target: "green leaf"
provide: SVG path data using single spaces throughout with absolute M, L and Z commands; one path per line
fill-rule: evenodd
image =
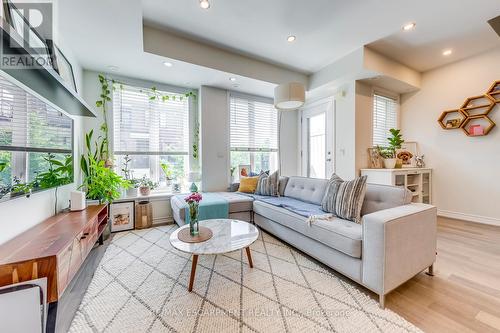
M 103 103 L 102 104 L 102 100 L 98 100 L 97 102 L 96 100 L 96 105 L 97 107 L 101 107 Z
M 156 96 L 150 96 L 149 100 L 150 99 L 151 100 L 155 100 L 156 98 Z

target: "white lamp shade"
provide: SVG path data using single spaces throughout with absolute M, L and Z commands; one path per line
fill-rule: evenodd
M 283 84 L 277 86 L 274 91 L 274 104 L 275 108 L 282 110 L 294 110 L 300 107 L 304 104 L 305 100 L 305 88 L 303 84 L 295 82 Z

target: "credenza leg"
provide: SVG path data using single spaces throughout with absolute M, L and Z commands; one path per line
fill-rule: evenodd
M 58 302 L 53 302 L 48 304 L 47 318 L 46 327 L 46 333 L 53 333 L 56 331 L 57 313 Z

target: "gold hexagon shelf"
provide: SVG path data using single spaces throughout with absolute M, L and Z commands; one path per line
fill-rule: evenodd
M 456 110 L 452 110 L 444 111 L 439 118 L 438 122 L 444 130 L 459 129 L 467 117 L 460 109 L 454 109 Z M 456 114 L 457 118 L 449 119 L 451 115 L 453 115 Z
M 487 94 L 491 99 L 497 103 L 500 103 L 500 80 L 495 82 L 494 82 L 488 91 Z
M 492 110 L 495 105 L 495 101 L 489 95 L 485 94 L 485 95 L 476 96 L 467 98 L 463 105 L 462 105 L 461 109 L 467 117 L 472 117 L 477 116 L 486 115 Z
M 481 115 L 477 116 L 469 117 L 462 123 L 461 128 L 466 135 L 469 136 L 484 136 L 488 135 L 491 130 L 496 126 L 495 122 L 492 120 L 486 115 Z M 479 120 L 484 120 L 490 124 L 483 129 L 483 134 L 479 135 L 474 135 L 470 133 L 470 125 L 474 122 Z
M 443 129 L 447 130 L 460 128 L 468 136 L 485 136 L 496 126 L 495 122 L 487 115 L 495 108 L 496 103 L 500 103 L 500 80 L 494 82 L 487 92 L 483 95 L 467 98 L 459 109 L 450 110 L 442 112 L 438 120 L 438 122 Z M 483 129 L 483 133 L 478 135 L 471 134 L 470 127 L 476 122 L 488 123 Z M 459 118 L 455 118 L 449 119 L 451 115 L 456 113 Z

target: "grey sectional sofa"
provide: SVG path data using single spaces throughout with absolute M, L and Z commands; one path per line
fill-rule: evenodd
M 431 274 L 436 254 L 436 207 L 429 205 L 411 203 L 412 193 L 405 188 L 380 185 L 368 184 L 365 198 L 362 209 L 362 223 L 358 224 L 337 218 L 333 221 L 317 220 L 309 224 L 306 217 L 293 211 L 288 205 L 279 206 L 280 198 L 273 199 L 272 205 L 256 195 L 252 203 L 253 219 L 256 225 L 376 293 L 379 295 L 380 306 L 384 307 L 385 295 L 428 267 Z M 299 177 L 289 177 L 281 200 L 289 202 L 294 199 L 307 204 L 307 208 L 320 210 L 319 206 L 326 190 L 328 180 Z M 183 221 L 173 203 L 174 217 L 179 225 L 184 225 Z M 248 200 L 248 196 L 241 195 L 241 200 Z

